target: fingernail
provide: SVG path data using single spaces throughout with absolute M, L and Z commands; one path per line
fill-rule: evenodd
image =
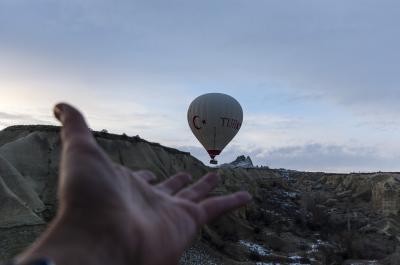
M 61 117 L 63 110 L 63 105 L 59 104 L 58 104 L 54 107 L 53 111 L 56 118 L 60 121 L 61 121 Z

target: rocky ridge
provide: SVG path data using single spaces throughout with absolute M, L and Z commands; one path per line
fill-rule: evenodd
M 241 190 L 248 190 L 253 196 L 253 202 L 240 210 L 225 216 L 204 228 L 193 245 L 182 257 L 181 264 L 255 264 L 259 265 L 276 264 L 382 264 L 395 265 L 400 264 L 400 173 L 336 174 L 301 172 L 291 170 L 247 167 L 229 167 L 209 168 L 188 153 L 148 142 L 138 137 L 132 137 L 109 134 L 104 132 L 92 132 L 98 142 L 114 161 L 133 169 L 148 169 L 154 171 L 160 181 L 177 172 L 182 171 L 190 172 L 195 179 L 210 171 L 216 171 L 221 177 L 221 183 L 213 193 L 215 195 Z M 59 127 L 47 126 L 13 126 L 0 132 L 0 261 L 4 261 L 19 252 L 32 242 L 45 228 L 57 211 L 57 202 L 56 193 L 60 147 Z
M 252 161 L 250 157 L 248 156 L 240 155 L 242 156 L 238 156 L 234 161 L 220 165 L 221 168 L 227 167 L 228 168 L 254 168 L 253 162 Z

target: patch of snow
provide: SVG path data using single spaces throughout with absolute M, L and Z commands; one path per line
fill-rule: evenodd
M 287 197 L 292 198 L 296 198 L 298 194 L 297 192 L 289 192 L 285 191 L 283 192 Z
M 271 251 L 270 251 L 262 246 L 258 244 L 250 242 L 244 240 L 240 240 L 239 243 L 245 246 L 251 251 L 256 253 L 261 256 L 267 256 L 271 254 Z
M 290 178 L 289 171 L 285 169 L 279 169 L 279 171 L 282 177 L 286 179 L 289 179 Z
M 289 265 L 311 265 L 308 263 L 303 263 L 297 262 L 302 259 L 304 258 L 298 255 L 292 255 L 294 256 L 289 256 L 288 258 L 296 262 L 292 263 L 289 263 Z
M 321 246 L 329 244 L 323 241 L 318 239 L 314 244 L 311 244 L 311 249 L 308 251 L 306 252 L 309 254 L 318 252 L 318 251 L 320 247 Z
M 292 203 L 281 203 L 282 207 L 283 208 L 287 210 L 293 210 L 296 206 Z
M 290 256 L 289 259 L 294 260 L 298 260 L 303 258 L 303 257 L 296 255 L 292 256 Z
M 185 251 L 180 259 L 179 265 L 218 265 L 219 263 L 218 261 L 207 252 L 207 250 L 199 246 L 196 245 L 191 247 Z
M 364 260 L 362 261 L 356 261 L 349 264 L 351 265 L 374 265 L 378 264 L 376 260 Z

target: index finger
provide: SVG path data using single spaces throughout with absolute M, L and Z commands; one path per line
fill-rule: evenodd
M 214 197 L 207 199 L 203 201 L 199 204 L 205 213 L 203 220 L 200 220 L 201 224 L 205 224 L 211 221 L 225 213 L 236 209 L 248 203 L 251 199 L 251 195 L 248 192 L 240 191 L 233 194 L 218 197 Z
M 90 130 L 88 127 L 84 117 L 76 108 L 68 104 L 64 103 L 58 103 L 54 108 L 54 113 L 56 118 L 62 123 L 63 127 L 61 133 L 62 141 L 64 146 L 67 147 L 77 145 L 90 145 L 95 143 L 94 139 Z

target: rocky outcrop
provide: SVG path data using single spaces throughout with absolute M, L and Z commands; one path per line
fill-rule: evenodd
M 372 195 L 373 205 L 376 210 L 383 213 L 385 215 L 395 215 L 399 214 L 400 208 L 400 192 L 399 188 L 400 184 L 400 175 L 394 174 L 381 177 L 379 182 L 373 184 L 372 191 Z
M 254 166 L 250 157 L 248 156 L 240 155 L 242 156 L 238 156 L 235 160 L 231 162 L 226 164 L 222 164 L 220 167 L 238 168 L 254 168 Z
M 399 196 L 400 187 L 397 174 L 391 173 L 359 174 L 333 174 L 300 172 L 291 170 L 247 167 L 229 167 L 209 168 L 188 153 L 149 142 L 137 137 L 133 137 L 114 135 L 103 132 L 93 132 L 98 142 L 113 160 L 132 169 L 148 169 L 154 171 L 160 181 L 179 171 L 191 172 L 195 180 L 209 171 L 216 171 L 221 177 L 221 183 L 212 194 L 223 194 L 240 190 L 248 190 L 255 198 L 251 204 L 214 222 L 203 229 L 194 245 L 183 256 L 180 264 L 259 264 L 398 264 L 400 235 Z M 0 131 L 0 262 L 19 252 L 29 244 L 44 230 L 46 225 L 54 216 L 57 210 L 57 198 L 56 193 L 60 147 L 59 128 L 50 126 L 16 126 Z M 245 156 L 239 161 L 248 161 Z

